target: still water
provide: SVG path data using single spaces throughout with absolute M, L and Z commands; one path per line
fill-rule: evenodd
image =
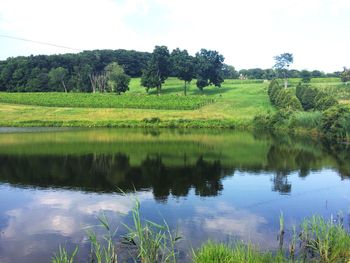
M 98 216 L 104 213 L 110 220 L 113 227 L 118 227 L 116 242 L 117 244 L 126 230 L 121 223 L 131 224 L 130 212 L 133 206 L 132 195 L 136 195 L 141 203 L 142 218 L 160 222 L 165 219 L 172 228 L 178 228 L 184 238 L 179 245 L 182 259 L 188 258 L 189 248 L 198 246 L 207 239 L 222 241 L 243 240 L 252 242 L 263 248 L 273 249 L 277 247 L 276 235 L 279 227 L 279 214 L 283 213 L 287 229 L 299 224 L 303 218 L 316 214 L 328 217 L 342 213 L 345 224 L 349 224 L 350 186 L 350 145 L 333 145 L 306 138 L 275 137 L 243 132 L 196 130 L 67 129 L 10 129 L 0 128 L 0 262 L 48 262 L 61 243 L 69 249 L 79 246 L 78 262 L 85 262 L 90 247 L 86 235 L 86 227 L 96 225 Z M 121 245 L 118 252 L 126 259 L 126 253 Z M 125 192 L 127 196 L 120 194 L 118 188 Z

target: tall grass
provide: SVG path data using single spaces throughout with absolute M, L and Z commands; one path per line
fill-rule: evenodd
M 181 239 L 177 232 L 172 232 L 166 222 L 162 225 L 157 224 L 154 222 L 146 220 L 142 222 L 140 214 L 140 204 L 138 200 L 136 200 L 136 204 L 132 210 L 133 226 L 134 227 L 130 227 L 124 224 L 128 231 L 128 234 L 124 237 L 127 244 L 129 244 L 136 247 L 138 252 L 137 257 L 144 263 L 155 263 L 176 262 L 177 257 L 177 253 L 175 247 L 176 243 Z
M 103 263 L 117 263 L 117 255 L 115 247 L 114 240 L 117 230 L 112 231 L 107 217 L 103 214 L 102 216 L 98 217 L 100 224 L 97 226 L 105 230 L 105 234 L 102 236 L 102 240 L 100 240 L 95 232 L 91 228 L 87 229 L 87 233 L 90 243 L 91 247 L 90 252 L 90 262 Z
M 78 251 L 78 247 L 77 245 L 75 249 L 70 255 L 69 253 L 65 247 L 62 247 L 60 244 L 58 252 L 54 254 L 54 255 L 51 261 L 53 263 L 73 263 L 74 261 L 74 259 Z
M 237 242 L 229 244 L 210 241 L 204 244 L 197 250 L 192 250 L 192 261 L 195 263 L 251 263 L 318 262 L 322 263 L 345 262 L 350 262 L 350 235 L 344 228 L 341 218 L 337 220 L 327 220 L 319 216 L 314 216 L 303 221 L 298 232 L 295 226 L 292 227 L 291 236 L 288 246 L 288 250 L 283 249 L 284 235 L 288 232 L 285 226 L 283 214 L 280 215 L 279 243 L 280 250 L 275 251 L 262 251 L 250 243 Z M 176 244 L 181 238 L 176 231 L 171 231 L 168 225 L 165 221 L 161 225 L 151 221 L 141 219 L 140 207 L 140 203 L 136 198 L 135 205 L 131 212 L 133 222 L 132 226 L 124 225 L 129 232 L 123 238 L 125 244 L 132 248 L 136 248 L 137 254 L 134 259 L 135 262 L 150 263 L 165 263 L 169 262 L 174 263 L 178 262 L 178 252 L 176 249 Z M 98 226 L 106 230 L 106 234 L 100 238 L 91 230 L 88 231 L 88 235 L 91 246 L 91 254 L 88 262 L 105 263 L 117 263 L 118 261 L 114 241 L 116 231 L 112 231 L 107 219 L 104 215 L 98 218 L 100 223 Z M 60 247 L 58 252 L 52 259 L 51 263 L 73 263 L 78 250 L 78 246 L 70 255 L 65 248 Z

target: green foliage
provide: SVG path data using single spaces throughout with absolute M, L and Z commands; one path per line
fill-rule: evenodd
M 314 216 L 310 219 L 306 219 L 302 224 L 302 228 L 300 236 L 301 243 L 304 249 L 307 254 L 306 256 L 311 259 L 317 259 L 313 261 L 324 263 L 341 262 L 347 262 L 350 258 L 350 235 L 345 231 L 343 226 L 341 222 L 337 221 L 330 220 L 326 220 L 318 216 Z
M 202 91 L 204 87 L 211 85 L 215 86 L 220 87 L 222 82 L 224 81 L 222 74 L 222 69 L 223 65 L 224 57 L 216 51 L 201 49 L 201 51 L 196 54 L 196 63 L 197 81 L 196 86 Z
M 170 55 L 167 46 L 156 46 L 153 51 L 152 56 L 149 62 L 147 67 L 144 71 L 142 75 L 141 81 L 141 85 L 146 87 L 147 92 L 151 88 L 156 88 L 159 95 L 163 83 L 167 79 L 170 74 Z
M 197 251 L 194 252 L 193 261 L 195 263 L 259 263 L 285 262 L 288 261 L 282 257 L 284 256 L 280 254 L 275 255 L 271 255 L 273 254 L 268 252 L 261 253 L 257 248 L 250 244 L 246 244 L 239 242 L 233 245 L 212 242 L 211 240 L 205 244 Z
M 329 108 L 337 105 L 338 103 L 338 102 L 334 97 L 326 95 L 322 96 L 317 98 L 319 99 L 316 100 L 315 109 L 321 111 L 327 110 Z
M 237 79 L 239 78 L 239 74 L 233 66 L 225 64 L 223 64 L 222 71 L 222 75 L 224 79 Z M 259 79 L 255 77 L 254 77 L 254 79 Z
M 124 237 L 127 244 L 135 246 L 138 252 L 137 257 L 144 263 L 155 263 L 176 262 L 177 258 L 177 253 L 175 249 L 175 245 L 181 238 L 177 232 L 171 231 L 165 220 L 162 226 L 154 222 L 146 220 L 142 223 L 140 212 L 140 202 L 136 199 L 136 204 L 132 210 L 132 215 L 134 226 L 130 227 L 126 225 L 123 225 L 128 229 L 128 234 Z
M 296 110 L 300 110 L 303 108 L 302 107 L 299 101 L 294 94 L 292 90 L 282 88 L 277 80 L 272 80 L 269 85 L 268 89 L 268 93 L 271 103 L 277 107 L 281 109 Z
M 105 69 L 106 73 L 107 83 L 108 87 L 111 92 L 115 92 L 118 94 L 120 94 L 129 90 L 129 86 L 130 78 L 129 76 L 125 74 L 124 70 L 118 63 L 114 62 L 108 65 L 107 65 Z
M 186 96 L 187 90 L 187 83 L 190 83 L 195 76 L 195 62 L 193 58 L 194 57 L 189 56 L 189 55 L 186 49 L 182 51 L 178 48 L 171 53 L 171 61 L 172 67 L 174 72 L 177 77 L 185 82 L 184 87 L 184 93 Z
M 348 69 L 344 67 L 343 71 L 340 76 L 341 77 L 341 81 L 345 83 L 348 83 L 350 80 L 350 69 Z
M 307 83 L 309 83 L 311 80 L 312 75 L 309 71 L 305 70 L 302 70 L 300 73 L 300 75 L 302 82 Z
M 321 90 L 310 86 L 310 84 L 300 83 L 299 83 L 296 88 L 296 95 L 300 102 L 304 110 L 316 110 L 323 111 L 329 108 L 338 104 L 337 100 L 332 97 Z
M 187 110 L 196 109 L 213 102 L 213 99 L 206 96 L 198 96 L 192 95 L 188 96 L 170 95 L 165 95 L 160 98 L 156 96 L 148 95 L 140 95 L 124 94 L 120 96 L 109 94 L 74 93 L 0 93 L 0 102 L 6 103 L 21 104 L 55 107 L 77 107 L 100 108 L 130 108 L 151 109 L 155 109 L 172 110 L 170 109 Z
M 287 79 L 287 75 L 289 66 L 293 63 L 293 54 L 289 53 L 284 53 L 274 57 L 275 63 L 276 64 L 272 67 L 277 70 L 277 71 L 284 79 L 284 87 L 287 88 L 288 84 Z
M 292 129 L 296 129 L 296 128 L 309 130 L 314 129 L 316 130 L 320 127 L 322 114 L 320 111 L 315 111 L 309 112 L 299 111 L 293 113 L 290 118 L 289 128 Z
M 98 227 L 103 229 L 107 233 L 102 236 L 102 240 L 100 240 L 96 234 L 91 228 L 87 229 L 87 233 L 90 243 L 91 247 L 90 256 L 91 257 L 90 262 L 103 263 L 117 263 L 117 255 L 114 242 L 114 238 L 116 234 L 117 230 L 112 231 L 109 223 L 107 218 L 104 214 L 98 218 L 100 223 Z
M 321 127 L 321 131 L 326 135 L 332 138 L 340 140 L 347 138 L 349 138 L 350 130 L 350 110 L 348 107 L 341 105 L 336 105 L 338 106 L 334 106 L 323 112 L 322 116 Z
M 48 75 L 51 86 L 58 86 L 62 85 L 62 88 L 63 86 L 65 92 L 67 92 L 66 81 L 68 73 L 67 69 L 66 69 L 62 67 L 59 67 L 51 69 Z
M 78 251 L 78 247 L 76 247 L 74 251 L 70 255 L 69 252 L 66 250 L 67 249 L 60 246 L 59 247 L 59 251 L 56 253 L 54 255 L 51 261 L 53 263 L 73 263 L 74 261 L 74 259 Z

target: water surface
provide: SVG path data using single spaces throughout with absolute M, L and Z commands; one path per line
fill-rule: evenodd
M 229 131 L 187 130 L 83 129 L 12 129 L 1 128 L 0 136 L 0 262 L 48 262 L 61 243 L 70 248 L 79 245 L 79 262 L 85 262 L 89 247 L 84 228 L 98 223 L 96 217 L 104 213 L 110 218 L 113 227 L 119 227 L 116 243 L 125 232 L 120 222 L 130 223 L 130 212 L 133 206 L 132 195 L 135 190 L 141 205 L 143 218 L 160 222 L 165 219 L 172 228 L 178 227 L 185 239 L 180 243 L 181 257 L 186 261 L 189 247 L 196 247 L 209 238 L 222 241 L 240 239 L 253 242 L 263 248 L 277 248 L 276 234 L 279 227 L 278 218 L 282 211 L 288 228 L 314 213 L 327 217 L 336 216 L 341 210 L 347 225 L 350 200 L 350 150 L 348 145 L 333 145 L 306 138 L 274 137 L 259 134 Z M 126 254 L 124 247 L 118 247 L 121 257 Z M 130 196 L 125 196 L 118 193 L 119 188 Z

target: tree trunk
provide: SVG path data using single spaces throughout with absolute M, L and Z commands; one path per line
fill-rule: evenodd
M 65 92 L 66 93 L 67 93 L 67 89 L 65 84 L 63 80 L 62 83 L 62 84 L 64 88 Z
M 157 88 L 157 95 L 159 96 L 160 95 L 161 85 L 158 85 Z
M 288 87 L 288 83 L 287 79 L 286 72 L 284 72 L 284 88 L 287 88 Z
M 184 90 L 184 94 L 186 97 L 187 93 L 187 83 L 185 80 Z

